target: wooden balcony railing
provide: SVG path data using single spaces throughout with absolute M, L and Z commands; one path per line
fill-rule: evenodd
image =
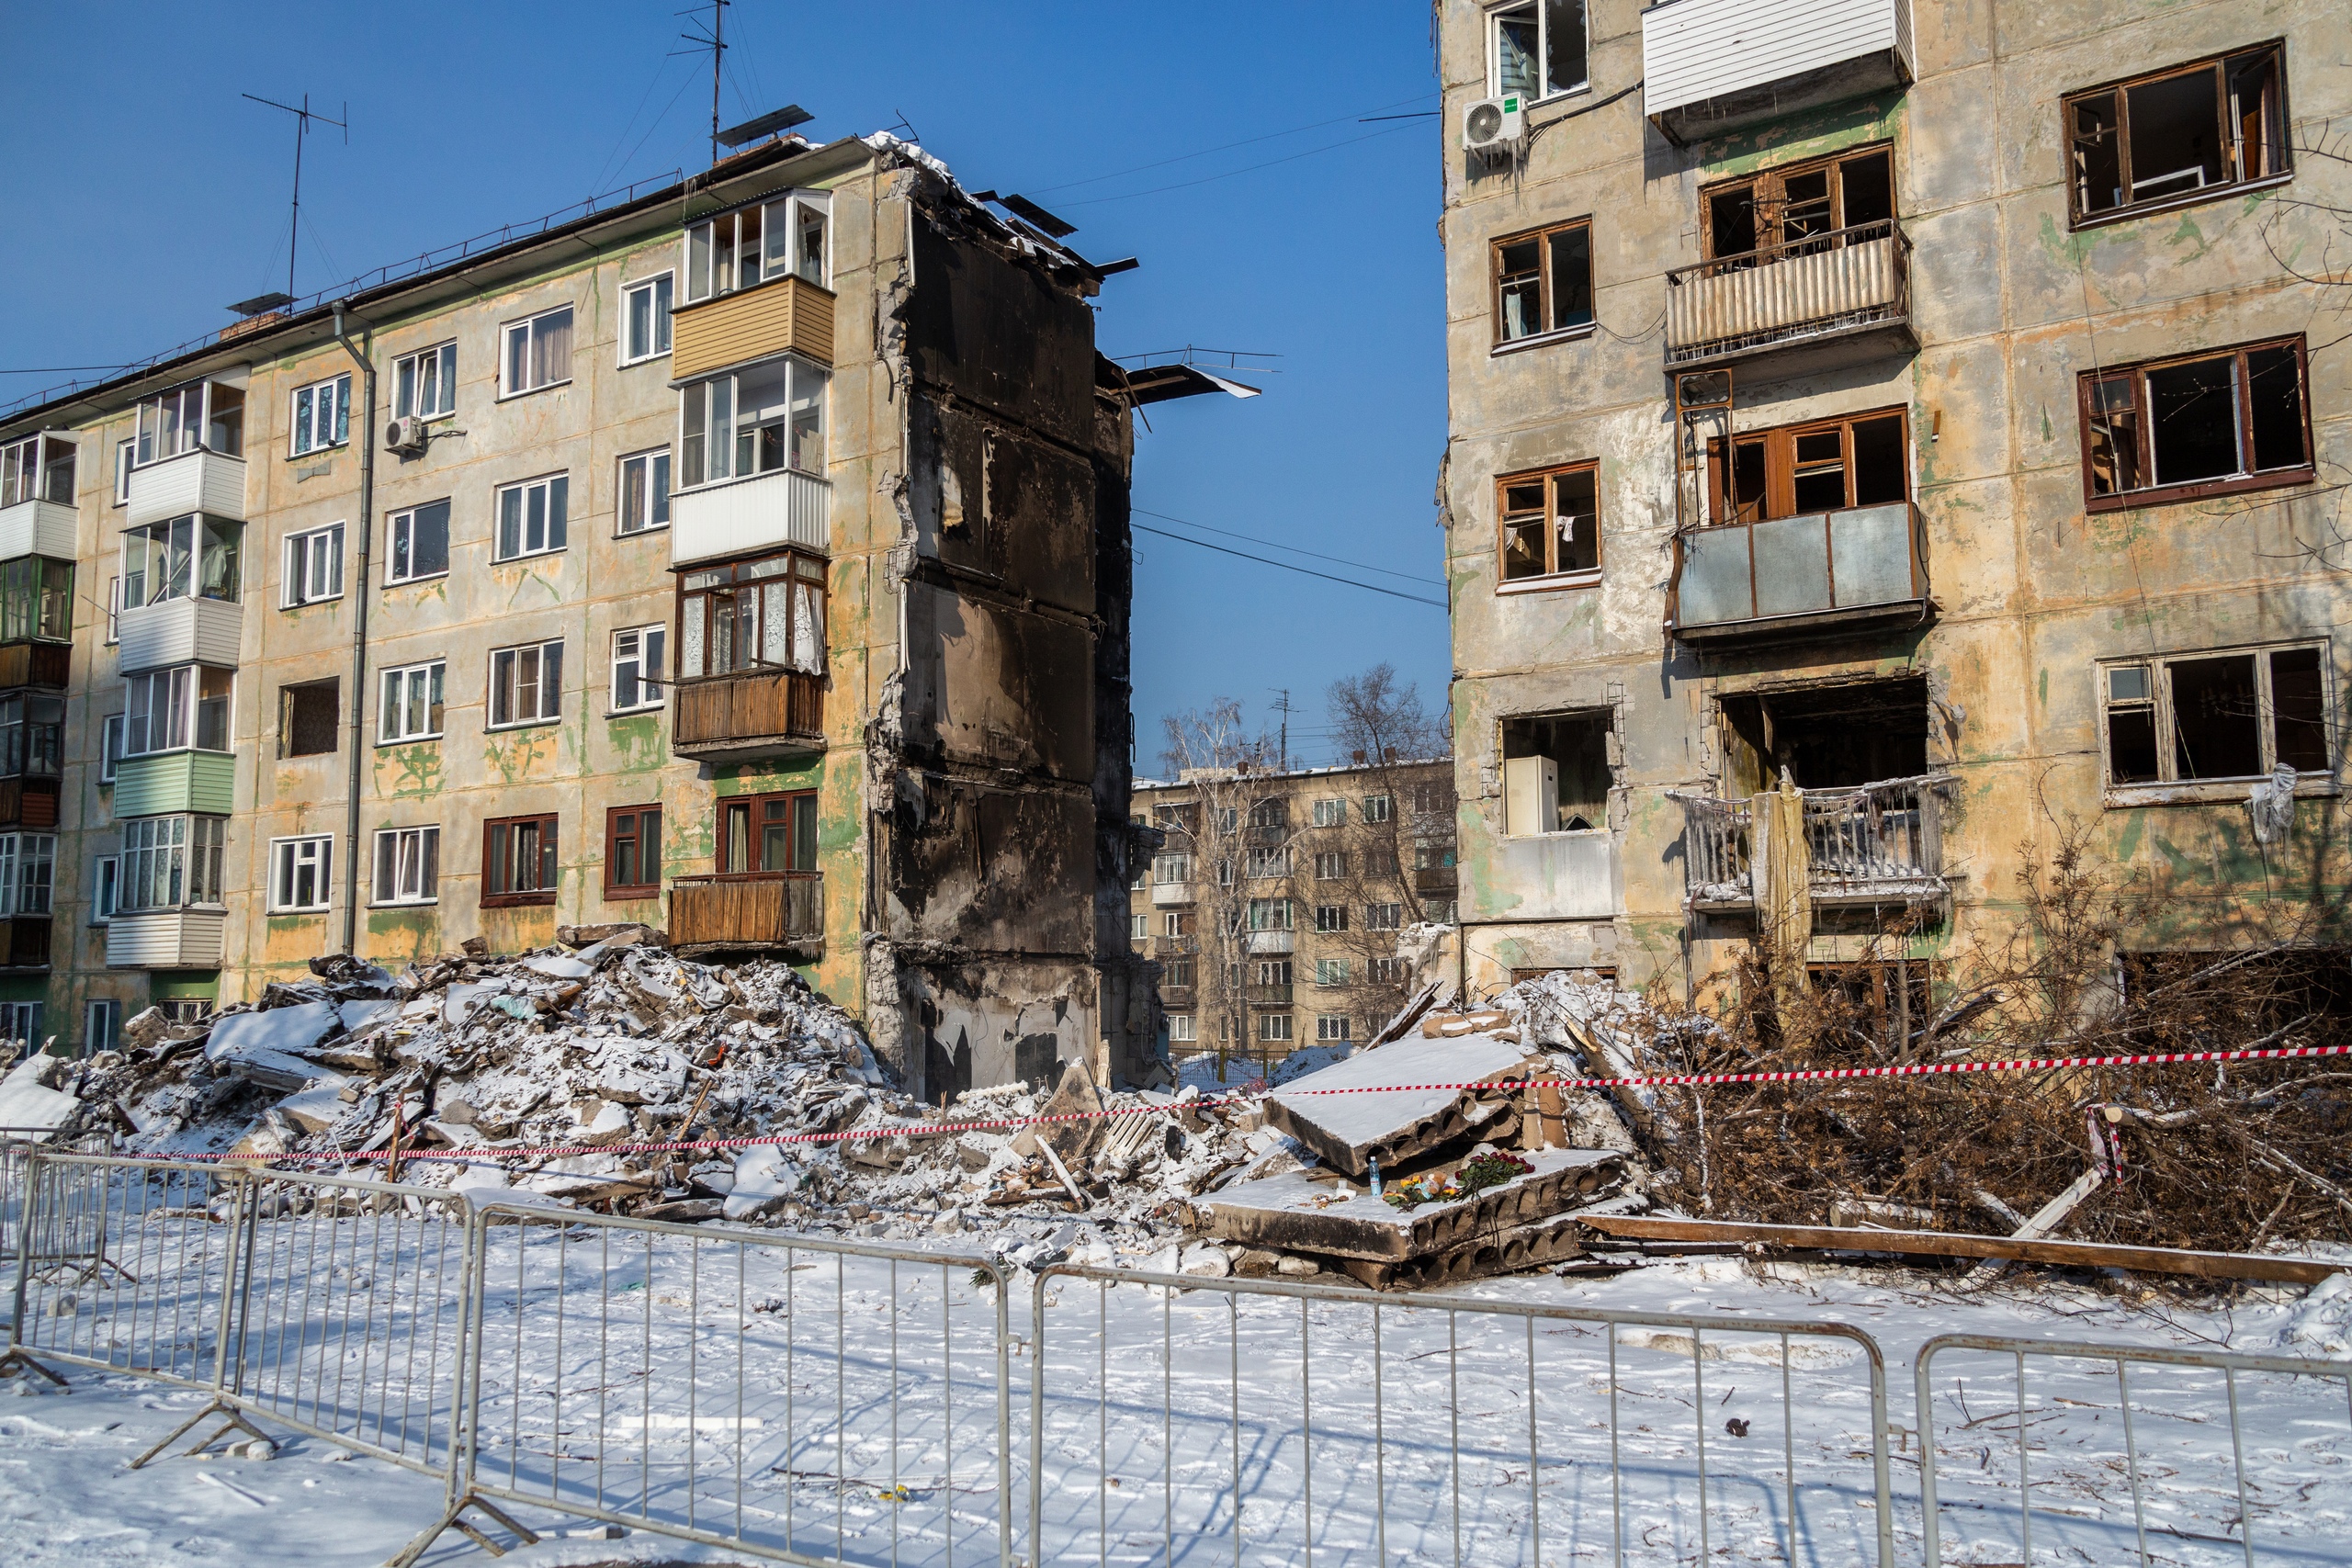
M 69 684 L 70 643 L 26 640 L 0 644 L 0 689 L 29 685 L 63 689 Z
M 59 821 L 60 782 L 53 777 L 0 776 L 0 826 L 41 829 L 55 828 Z
M 0 968 L 23 968 L 46 967 L 51 963 L 51 918 L 47 916 L 19 916 L 0 920 Z
M 746 760 L 824 750 L 823 718 L 824 677 L 794 671 L 761 671 L 677 682 L 673 689 L 673 750 L 677 755 L 697 759 Z
M 1802 791 L 1810 896 L 1817 905 L 1907 904 L 1939 900 L 1950 889 L 1941 866 L 1942 795 L 1953 780 L 1947 774 L 1929 774 L 1847 787 Z M 1755 908 L 1753 797 L 1729 799 L 1673 795 L 1685 812 L 1684 848 L 1687 894 L 1693 908 L 1735 912 Z
M 681 877 L 672 884 L 669 932 L 673 948 L 707 950 L 722 948 L 812 950 L 821 947 L 823 933 L 822 874 L 788 873 L 741 876 Z
M 1830 231 L 1669 271 L 1665 360 L 1669 370 L 1725 363 L 1800 342 L 1908 325 L 1907 264 L 1909 243 L 1893 219 Z

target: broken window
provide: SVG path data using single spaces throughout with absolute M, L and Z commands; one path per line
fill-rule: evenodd
M 281 687 L 280 753 L 284 758 L 332 753 L 337 750 L 339 732 L 339 680 L 329 679 Z
M 1493 11 L 1489 17 L 1490 78 L 1493 95 L 1538 99 L 1583 88 L 1589 81 L 1586 0 L 1530 0 Z
M 2331 773 L 2324 649 L 2306 646 L 2116 662 L 2101 667 L 2109 785 L 2257 778 L 2283 766 L 2300 773 Z
M 1589 712 L 1505 720 L 1502 734 L 1506 835 L 1517 836 L 1599 829 L 1606 827 L 1608 793 L 1612 782 L 1608 754 L 1611 716 L 1606 709 Z
M 724 798 L 719 802 L 717 869 L 720 875 L 769 875 L 818 872 L 818 797 L 813 790 Z
M 1907 496 L 1908 468 L 1905 414 L 1899 409 L 1745 434 L 1710 442 L 1711 515 L 1715 524 L 1742 524 L 1905 502 Z
M 553 903 L 558 882 L 557 818 L 551 815 L 492 819 L 484 823 L 484 857 L 481 900 L 483 907 Z
M 206 515 L 191 514 L 169 521 L 123 530 L 122 607 L 130 610 L 178 597 L 198 597 L 233 602 L 239 597 L 243 524 Z
M 1601 562 L 1597 491 L 1597 463 L 1588 462 L 1566 468 L 1508 477 L 1498 481 L 1500 579 L 1506 583 L 1556 578 L 1582 583 L 1596 581 Z
M 1883 238 L 1891 230 L 1895 209 L 1891 147 L 1882 146 L 1770 170 L 1749 178 L 1708 187 L 1702 194 L 1705 256 L 1715 261 L 1740 257 L 1765 260 L 1758 252 L 1801 254 L 1836 245 Z
M 1492 247 L 1495 297 L 1495 340 L 1498 344 L 1590 325 L 1594 320 L 1589 220 L 1496 241 Z
M 1193 986 L 1194 960 L 1189 957 L 1161 960 L 1161 984 L 1164 989 L 1189 989 Z
M 1247 874 L 1252 879 L 1265 879 L 1287 876 L 1290 873 L 1290 859 L 1287 848 L 1252 848 L 1248 851 Z
M 2306 413 L 2304 343 L 2299 338 L 2083 374 L 2078 397 L 2087 507 L 2096 511 L 2306 481 L 2313 476 Z
M 1849 681 L 1721 695 L 1717 702 L 1726 728 L 1724 795 L 1744 796 L 1776 784 L 1783 769 L 1801 789 L 1843 788 L 1927 774 L 1929 703 L 1926 678 L 1906 676 L 1881 680 Z
M 763 669 L 793 670 L 812 675 L 824 672 L 826 646 L 826 586 L 824 563 L 817 558 L 785 552 L 728 566 L 693 569 L 680 576 L 680 678 L 694 679 Z
M 2069 144 L 2071 199 L 2075 222 L 2207 197 L 2227 187 L 2289 174 L 2279 44 L 2273 43 L 2068 97 L 2061 107 Z
M 65 703 L 64 697 L 21 691 L 0 695 L 0 778 L 58 777 L 61 771 Z

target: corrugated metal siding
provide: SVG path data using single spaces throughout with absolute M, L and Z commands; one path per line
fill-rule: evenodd
M 218 969 L 222 962 L 225 911 L 176 910 L 114 916 L 107 928 L 107 962 L 110 967 Z
M 1668 290 L 1668 345 L 1677 348 L 1729 338 L 1745 338 L 1783 331 L 1802 324 L 1894 306 L 1899 299 L 1894 242 L 1891 237 L 1690 280 Z
M 173 599 L 159 604 L 126 609 L 119 615 L 119 669 L 124 675 L 195 661 L 232 669 L 238 660 L 242 621 L 241 607 L 237 604 L 213 600 Z
M 66 560 L 76 559 L 76 513 L 73 507 L 43 500 L 35 500 L 0 510 L 0 559 L 10 559 L 28 555 L 40 555 Z
M 1907 64 L 1911 59 L 1907 0 L 1674 0 L 1643 13 L 1645 112 L 1651 115 L 1774 82 L 1878 51 L 1897 50 Z
M 138 526 L 199 512 L 240 521 L 245 517 L 244 492 L 245 465 L 243 460 L 201 450 L 131 470 L 124 526 Z
M 672 375 L 681 380 L 789 350 L 808 355 L 830 367 L 833 362 L 833 294 L 794 276 L 675 311 L 673 322 Z
M 718 559 L 789 545 L 822 553 L 829 547 L 831 489 L 829 482 L 797 470 L 786 469 L 673 494 L 672 529 L 673 564 Z
M 226 816 L 234 811 L 235 758 L 220 753 L 181 751 L 124 760 L 118 767 L 111 810 L 117 819 L 191 812 Z

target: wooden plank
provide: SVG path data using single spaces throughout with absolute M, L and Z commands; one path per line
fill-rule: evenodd
M 1768 1247 L 2001 1259 L 2085 1267 L 2103 1267 L 2221 1279 L 2249 1279 L 2314 1284 L 2339 1271 L 2352 1271 L 2352 1262 L 2105 1244 L 1905 1230 L 1779 1224 L 1645 1216 L 1580 1216 L 1581 1223 L 1604 1234 L 1632 1239 L 1752 1244 Z

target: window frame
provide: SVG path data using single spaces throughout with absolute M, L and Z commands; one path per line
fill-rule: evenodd
M 1844 165 L 1882 154 L 1888 160 L 1888 197 L 1892 222 L 1899 229 L 1903 209 L 1899 179 L 1900 168 L 1892 138 L 1841 147 L 1835 152 L 1758 169 L 1747 175 L 1708 182 L 1697 190 L 1699 238 L 1702 261 L 1729 263 L 1744 257 L 1759 257 L 1818 241 L 1826 247 L 1828 237 L 1859 226 L 1848 220 Z M 1751 205 L 1783 211 L 1787 206 L 1786 185 L 1791 178 L 1816 173 L 1826 173 L 1826 197 L 1831 207 L 1827 230 L 1791 239 L 1779 226 L 1779 217 L 1769 220 L 1774 226 L 1769 240 L 1762 220 L 1756 225 L 1754 248 L 1746 252 L 1719 253 L 1715 250 L 1712 204 L 1718 196 L 1745 186 L 1758 191 Z
M 2080 371 L 2076 378 L 2079 453 L 2086 513 L 2106 513 L 2310 483 L 2316 480 L 2307 338 L 2301 333 Z M 2095 492 L 2093 431 L 2104 422 L 2093 404 L 2096 387 L 2129 377 L 2133 391 L 2133 457 L 2141 471 L 2152 480 L 2154 475 L 2154 424 L 2147 379 L 2149 373 L 2202 361 L 2232 357 L 2234 394 L 2233 435 L 2243 465 L 2252 438 L 2252 389 L 2246 357 L 2253 353 L 2284 347 L 2294 349 L 2304 460 L 2299 465 L 2166 485 L 2151 484 L 2102 495 Z M 2105 423 L 2111 442 L 2113 426 Z
M 450 550 L 449 524 L 454 503 L 447 497 L 402 508 L 386 514 L 384 587 L 390 587 L 435 580 L 448 576 Z M 435 507 L 442 508 L 442 566 L 438 570 L 420 572 L 413 570 L 417 518 Z M 396 563 L 404 552 L 412 564 L 406 575 L 394 575 Z M 404 548 L 400 536 L 403 524 L 408 535 Z
M 180 812 L 127 819 L 120 824 L 123 836 L 118 875 L 116 914 L 164 913 L 193 908 L 226 908 L 222 880 L 229 818 L 208 813 Z M 135 857 L 151 861 L 151 875 L 159 874 L 176 882 L 181 897 L 172 900 L 130 905 L 128 901 Z M 185 824 L 177 840 L 132 844 L 133 836 L 160 839 L 163 829 L 171 823 Z
M 346 370 L 290 389 L 288 395 L 288 460 L 348 446 L 350 403 L 354 374 Z M 333 389 L 334 435 L 328 439 L 319 439 L 315 428 L 323 389 Z
M 447 659 L 380 668 L 377 684 L 379 702 L 377 743 L 379 747 L 414 744 L 441 739 L 446 733 Z M 396 709 L 403 714 L 413 705 L 413 695 L 407 689 L 411 682 L 424 678 L 428 716 L 435 709 L 440 709 L 442 723 L 424 732 L 390 734 L 390 721 Z M 396 679 L 403 687 L 397 703 L 390 700 L 390 687 Z
M 673 317 L 676 300 L 677 268 L 671 268 L 624 282 L 620 288 L 621 299 L 618 337 L 619 367 L 626 367 L 669 356 L 673 351 L 674 333 Z M 651 295 L 654 301 L 650 315 L 650 335 L 657 344 L 640 353 L 630 353 L 634 321 L 632 312 L 635 296 L 641 294 Z
M 1295 1044 L 1292 1013 L 1286 1011 L 1264 1011 L 1258 1014 L 1259 1027 L 1258 1037 L 1261 1043 L 1271 1044 Z
M 1346 1043 L 1351 1041 L 1351 1015 L 1340 1014 L 1318 1014 L 1317 1018 L 1317 1044 Z
M 802 549 L 772 550 L 752 559 L 681 569 L 676 574 L 673 683 L 718 679 L 750 673 L 792 671 L 821 678 L 829 668 L 831 618 L 829 563 L 825 558 Z M 754 657 L 732 660 L 724 669 L 712 669 L 712 656 L 717 648 L 713 602 L 750 592 L 759 622 L 751 641 Z M 767 660 L 768 583 L 783 584 L 788 621 L 783 637 L 786 662 Z M 803 589 L 813 591 L 817 626 L 804 651 L 801 631 Z M 801 660 L 805 650 L 814 658 L 813 669 Z
M 569 471 L 561 469 L 496 486 L 492 495 L 492 565 L 504 564 L 565 552 L 569 545 Z M 540 519 L 541 543 L 536 549 L 529 545 L 531 491 L 544 491 Z M 505 553 L 505 523 L 506 497 L 518 496 L 515 536 L 518 549 Z
M 123 1021 L 123 1004 L 119 998 L 85 998 L 82 1054 L 85 1057 L 104 1051 L 119 1049 L 121 1042 L 120 1031 Z
M 102 716 L 100 734 L 101 747 L 98 779 L 103 785 L 115 783 L 120 762 L 126 755 L 123 749 L 127 731 L 127 712 Z
M 269 841 L 266 896 L 269 915 L 326 913 L 332 908 L 334 834 L 311 834 L 274 837 Z M 285 897 L 292 880 L 299 880 L 300 855 L 306 847 L 311 852 L 314 902 L 298 902 Z
M 679 281 L 673 291 L 673 306 L 693 306 L 794 276 L 814 286 L 831 291 L 831 254 L 834 236 L 830 191 L 796 188 L 767 194 L 707 215 L 687 225 L 680 239 Z M 812 209 L 822 216 L 823 238 L 819 277 L 810 277 L 789 254 L 781 268 L 770 270 L 773 214 L 784 217 L 787 233 L 797 240 L 800 232 L 798 209 Z M 760 225 L 751 269 L 754 276 L 745 278 L 742 219 L 747 213 L 756 215 Z M 723 284 L 716 276 L 719 248 L 717 243 L 719 224 L 727 225 L 733 276 Z M 697 266 L 697 235 L 702 237 Z
M 678 409 L 672 477 L 672 495 L 780 473 L 795 473 L 826 482 L 831 458 L 832 423 L 830 401 L 833 368 L 797 351 L 783 351 L 686 381 L 678 386 Z M 747 420 L 741 405 L 742 381 L 748 374 L 778 368 L 784 370 L 784 462 L 766 467 L 746 468 L 738 448 L 747 436 L 772 423 Z M 814 437 L 820 461 L 813 467 L 801 463 L 800 444 L 795 435 L 794 411 L 802 405 L 804 376 L 814 377 L 817 390 L 808 403 L 815 410 Z M 723 385 L 724 400 L 712 395 Z
M 671 447 L 666 445 L 620 456 L 616 462 L 616 481 L 615 516 L 615 537 L 631 537 L 669 529 L 672 521 L 674 462 Z M 631 491 L 630 470 L 633 465 L 645 466 L 649 518 L 634 526 L 628 525 Z
M 663 807 L 658 802 L 612 807 L 607 809 L 602 876 L 603 897 L 610 902 L 658 897 L 662 887 Z M 615 869 L 619 860 L 619 847 L 625 840 L 635 847 L 639 880 L 626 882 L 616 879 Z M 651 879 L 648 881 L 641 874 L 648 863 L 644 852 L 646 837 L 645 819 L 650 817 L 652 822 Z M 630 819 L 630 830 L 625 836 L 620 826 L 624 818 Z
M 1488 6 L 1484 17 L 1487 96 L 1507 96 L 1510 91 L 1503 85 L 1501 69 L 1501 22 L 1521 12 L 1531 13 L 1537 27 L 1537 90 L 1524 94 L 1523 104 L 1532 107 L 1590 92 L 1592 50 L 1590 0 L 1584 0 L 1579 8 L 1585 33 L 1585 76 L 1577 84 L 1554 88 L 1549 82 L 1550 56 L 1546 0 L 1510 0 Z
M 130 477 L 136 465 L 137 439 L 136 434 L 118 439 L 111 505 L 117 507 L 126 507 L 130 497 Z
M 1498 594 L 1589 589 L 1600 585 L 1607 567 L 1607 529 L 1604 519 L 1598 457 L 1500 475 L 1494 480 L 1496 591 Z M 1546 566 L 1557 561 L 1558 479 L 1563 476 L 1587 471 L 1594 476 L 1595 565 L 1566 571 L 1552 570 L 1520 578 L 1507 577 L 1505 568 L 1510 535 L 1507 498 L 1509 486 L 1541 481 L 1545 500 L 1544 519 Z
M 553 905 L 557 901 L 562 875 L 558 814 L 551 812 L 484 818 L 481 834 L 482 861 L 478 894 L 479 907 L 486 908 Z M 503 865 L 502 843 L 507 855 L 521 854 L 520 829 L 537 828 L 536 852 L 538 873 L 548 878 L 543 885 L 494 889 L 503 870 L 522 871 L 520 860 Z
M 119 853 L 93 857 L 89 924 L 95 926 L 109 924 L 119 907 L 120 863 Z
M 1907 405 L 1891 405 L 1783 424 L 1732 431 L 1710 440 L 1705 449 L 1706 514 L 1702 527 L 1735 528 L 1804 516 L 1820 516 L 1896 504 L 1916 505 L 1913 443 Z M 1796 454 L 1799 438 L 1832 430 L 1839 432 L 1840 468 L 1849 498 L 1858 493 L 1854 426 L 1896 419 L 1904 494 L 1895 502 L 1854 502 L 1832 508 L 1799 508 L 1793 495 L 1800 463 Z M 1731 490 L 1739 446 L 1760 442 L 1765 447 L 1766 493 L 1759 513 L 1752 518 L 1741 517 Z M 1776 511 L 1782 491 L 1788 491 L 1788 511 Z
M 491 649 L 488 658 L 489 679 L 485 695 L 485 730 L 501 731 L 561 722 L 564 638 L 560 637 Z M 498 663 L 502 657 L 515 656 L 514 668 L 520 670 L 520 655 L 527 651 L 538 654 L 537 673 L 533 683 L 539 704 L 529 716 L 510 716 L 503 720 L 495 718 L 502 697 Z M 548 649 L 554 649 L 556 680 L 551 683 L 547 679 Z M 514 694 L 518 698 L 521 687 L 518 678 Z
M 741 881 L 820 877 L 822 874 L 821 810 L 818 789 L 801 788 L 719 796 L 714 803 L 711 875 L 719 880 Z M 752 863 L 761 858 L 761 839 L 767 822 L 765 804 L 774 800 L 785 803 L 781 818 L 786 835 L 797 835 L 804 804 L 810 821 L 808 850 L 817 865 L 798 868 L 770 869 Z M 734 840 L 730 807 L 744 806 L 752 840 L 744 849 L 745 870 L 728 870 Z M 794 852 L 788 838 L 787 859 Z
M 436 823 L 413 826 L 378 828 L 372 836 L 369 886 L 370 907 L 414 907 L 438 904 L 438 852 L 441 829 Z M 417 881 L 421 890 L 416 896 L 401 896 L 398 886 L 403 869 L 400 847 L 402 840 L 413 840 L 418 849 L 412 866 L 420 873 Z M 385 891 L 385 850 L 389 839 L 393 852 L 392 870 L 393 887 L 389 895 Z
M 2082 230 L 2166 212 L 2248 191 L 2267 189 L 2290 183 L 2294 176 L 2292 124 L 2284 36 L 2280 36 L 2060 95 L 2058 137 L 2062 183 L 2066 190 L 2070 230 Z M 2276 122 L 2279 169 L 2250 177 L 2233 172 L 2241 160 L 2240 141 L 2235 135 L 2217 134 L 2226 160 L 2224 179 L 2187 191 L 2092 211 L 2083 209 L 2081 183 L 2075 164 L 2076 107 L 2104 96 L 2112 98 L 2114 132 L 2118 140 L 2117 174 L 2127 190 L 2131 186 L 2129 100 L 2130 90 L 2206 69 L 2217 73 L 2216 108 L 2223 118 L 2214 128 L 2219 134 L 2227 125 L 2229 62 L 2246 60 L 2268 51 L 2277 91 Z
M 1597 283 L 1593 276 L 1592 218 L 1589 215 L 1496 237 L 1489 243 L 1490 355 L 1498 355 L 1545 344 L 1588 337 L 1597 332 Z M 1555 313 L 1555 288 L 1553 277 L 1555 236 L 1581 229 L 1585 237 L 1587 273 L 1587 319 L 1563 326 L 1545 326 L 1512 338 L 1503 335 L 1505 277 L 1503 256 L 1506 246 L 1533 242 L 1538 251 L 1537 293 L 1539 319 L 1548 323 Z
M 567 301 L 501 322 L 498 338 L 499 356 L 497 367 L 499 402 L 571 385 L 573 379 L 572 362 L 578 354 L 578 312 L 575 304 Z M 510 383 L 509 373 L 512 363 L 514 337 L 518 332 L 526 333 L 526 365 L 535 358 L 531 346 L 536 341 L 539 324 L 559 315 L 567 316 L 573 341 L 566 346 L 565 375 L 519 387 Z
M 126 700 L 123 760 L 189 751 L 231 755 L 234 750 L 232 728 L 236 685 L 234 671 L 198 662 L 186 662 L 143 671 L 124 678 Z M 135 695 L 143 688 L 147 697 L 148 720 L 139 750 L 130 750 L 128 719 L 135 706 Z M 203 745 L 206 704 L 220 703 L 221 745 Z M 206 676 L 220 676 L 226 682 L 226 691 L 214 696 L 206 694 Z M 167 697 L 158 719 L 154 698 L 159 684 Z M 151 744 L 161 727 L 168 742 L 160 746 Z
M 311 757 L 336 755 L 340 752 L 346 724 L 341 706 L 340 676 L 283 684 L 279 688 L 277 735 L 279 760 L 298 760 Z M 314 693 L 322 690 L 332 690 L 334 699 L 334 718 L 330 731 L 333 738 L 329 745 L 316 750 L 299 751 L 293 750 L 294 712 L 300 693 Z
M 451 339 L 395 357 L 392 367 L 391 418 L 415 418 L 424 423 L 455 416 L 456 409 L 456 377 L 457 340 Z M 428 412 L 402 406 L 403 389 L 402 367 L 409 367 L 408 393 L 413 398 L 414 389 L 424 378 L 417 373 L 424 368 L 428 355 L 432 358 L 434 378 L 440 405 Z
M 2242 656 L 2255 662 L 2257 700 L 2257 758 L 2274 767 L 2277 762 L 2277 721 L 2271 655 L 2314 650 L 2318 656 L 2324 754 L 2332 761 L 2326 767 L 2296 773 L 2296 796 L 2334 796 L 2341 793 L 2334 762 L 2341 739 L 2335 664 L 2328 638 L 2305 639 L 2183 649 L 2103 659 L 2093 663 L 2097 741 L 2104 805 L 2109 808 L 2158 805 L 2220 803 L 2244 805 L 2250 785 L 2271 776 L 2269 767 L 2255 773 L 2186 779 L 2176 777 L 2178 739 L 2169 665 Z M 2143 705 L 2151 714 L 2158 774 L 2155 780 L 2117 781 L 2109 716 L 2120 706 L 2139 707 Z M 2110 671 L 2135 667 L 2149 671 L 2149 696 L 2120 702 L 2113 697 Z
M 608 696 L 608 714 L 618 715 L 657 711 L 665 706 L 669 681 L 662 672 L 666 663 L 667 641 L 671 627 L 663 622 L 616 629 L 611 633 Z M 637 667 L 634 678 L 641 694 L 635 704 L 626 704 L 621 701 L 622 680 L 621 673 L 625 660 Z M 650 680 L 644 673 L 648 636 L 657 640 L 650 654 L 655 669 Z M 622 646 L 623 637 L 637 638 L 637 646 L 625 655 Z
M 290 610 L 342 599 L 345 592 L 345 523 L 341 522 L 290 533 L 283 537 L 279 608 Z M 327 541 L 324 561 L 330 584 L 323 592 L 311 592 L 313 567 L 319 563 L 311 558 L 313 541 Z
M 1402 902 L 1367 903 L 1365 907 L 1365 917 L 1363 929 L 1367 931 L 1395 931 L 1402 930 Z

